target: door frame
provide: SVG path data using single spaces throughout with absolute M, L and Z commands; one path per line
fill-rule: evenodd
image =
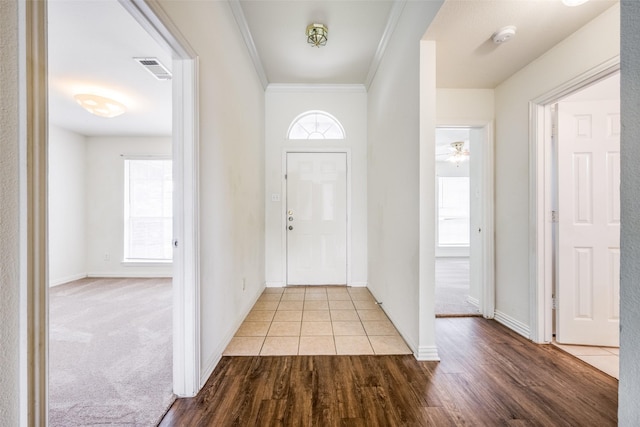
M 530 304 L 530 339 L 537 343 L 548 343 L 552 341 L 553 335 L 552 293 L 553 289 L 554 249 L 552 213 L 554 205 L 553 194 L 553 157 L 551 140 L 552 128 L 552 117 L 551 106 L 563 98 L 613 74 L 620 70 L 620 57 L 616 56 L 534 99 L 529 102 L 529 210 L 530 231 L 529 236 L 529 282 Z
M 482 248 L 483 260 L 481 264 L 482 273 L 481 277 L 480 290 L 479 310 L 484 318 L 491 319 L 495 318 L 495 241 L 494 208 L 495 203 L 494 190 L 494 138 L 493 121 L 477 120 L 449 120 L 445 122 L 437 122 L 436 128 L 448 127 L 453 128 L 469 128 L 482 129 L 485 134 L 486 143 L 484 148 L 481 174 L 482 178 L 481 186 L 483 190 L 483 195 L 480 208 L 483 214 L 483 219 L 480 226 L 485 232 L 481 233 L 480 240 Z
M 48 425 L 48 357 L 49 339 L 48 297 L 47 186 L 48 125 L 47 104 L 47 2 L 19 2 L 19 17 L 20 43 L 23 53 L 19 60 L 21 72 L 25 77 L 20 83 L 19 90 L 25 118 L 21 126 L 24 132 L 20 145 L 26 160 L 21 167 L 26 183 L 21 190 L 25 219 L 20 239 L 25 244 L 24 287 L 21 304 L 24 315 L 20 334 L 22 342 L 20 352 L 25 362 L 20 381 L 22 405 L 20 411 L 26 425 Z M 176 263 L 180 266 L 178 285 L 174 292 L 174 357 L 174 392 L 181 396 L 194 396 L 200 388 L 199 280 L 198 207 L 198 140 L 197 55 L 181 37 L 159 6 L 140 0 L 120 0 L 121 4 L 160 42 L 174 51 L 178 59 L 174 60 L 174 87 L 181 96 L 173 96 L 174 120 L 174 146 L 180 146 L 173 163 L 177 168 L 177 181 L 183 193 L 183 209 L 175 213 L 178 236 L 182 241 Z
M 287 155 L 290 153 L 301 153 L 305 154 L 322 153 L 342 153 L 346 154 L 346 254 L 346 285 L 351 287 L 351 250 L 352 246 L 351 237 L 351 211 L 352 207 L 351 186 L 351 149 L 343 147 L 337 148 L 295 148 L 289 147 L 283 149 L 282 158 L 281 193 L 283 195 L 281 206 L 281 232 L 282 252 L 284 255 L 282 263 L 282 276 L 284 279 L 284 287 L 288 286 L 288 251 L 286 227 L 287 225 L 286 217 L 287 207 L 287 183 L 286 179 L 287 167 Z
M 173 392 L 179 397 L 191 397 L 196 395 L 203 382 L 200 376 L 200 308 L 199 257 L 199 178 L 198 157 L 199 137 L 198 56 L 161 7 L 155 3 L 139 0 L 117 0 L 147 32 L 151 37 L 172 54 L 172 89 L 173 93 L 172 146 L 174 186 L 174 229 L 173 289 Z

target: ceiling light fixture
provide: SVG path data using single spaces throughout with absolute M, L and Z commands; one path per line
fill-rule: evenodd
M 567 6 L 572 7 L 578 6 L 583 4 L 587 2 L 589 0 L 562 0 L 562 3 Z
M 515 36 L 516 32 L 516 26 L 506 26 L 496 31 L 491 37 L 492 41 L 496 44 L 502 44 L 510 40 Z
M 102 117 L 111 118 L 121 115 L 126 111 L 126 107 L 122 104 L 112 99 L 92 94 L 78 94 L 73 97 L 78 103 L 80 105 L 92 114 Z
M 328 30 L 324 24 L 312 23 L 306 28 L 307 41 L 309 44 L 315 47 L 325 46 L 327 42 L 327 38 Z
M 465 149 L 464 148 L 465 141 L 458 141 L 450 143 L 451 147 L 450 150 L 452 151 L 451 155 L 447 159 L 448 161 L 454 163 L 458 166 L 462 162 L 468 160 L 469 156 L 469 150 Z

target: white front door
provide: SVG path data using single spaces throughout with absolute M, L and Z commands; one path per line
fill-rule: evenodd
M 287 153 L 286 162 L 286 191 L 287 277 L 287 285 L 347 285 L 347 280 L 347 180 L 347 160 L 346 153 Z
M 620 118 L 618 101 L 600 101 L 596 102 L 562 102 L 558 104 L 558 234 L 557 297 L 558 302 L 556 340 L 561 343 L 606 346 L 619 346 L 619 322 L 620 200 Z

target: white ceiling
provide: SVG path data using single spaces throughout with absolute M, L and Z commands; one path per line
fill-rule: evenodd
M 103 135 L 171 135 L 171 99 L 172 81 L 159 81 L 132 58 L 137 57 L 157 57 L 164 66 L 171 68 L 171 55 L 162 49 L 116 0 L 105 1 L 49 0 L 48 5 L 48 27 L 49 115 L 51 124 L 88 136 Z M 111 98 L 127 106 L 127 113 L 114 118 L 102 118 L 91 114 L 78 105 L 73 98 L 75 94 L 88 92 Z
M 171 81 L 158 81 L 131 58 L 142 56 L 158 57 L 165 66 L 171 67 L 170 55 L 157 45 L 116 0 L 51 0 L 49 4 L 50 123 L 87 135 L 168 135 L 171 131 Z M 265 83 L 282 83 L 367 84 L 375 69 L 380 47 L 394 28 L 393 23 L 404 0 L 318 0 L 313 2 L 298 0 L 229 0 L 241 31 L 252 38 L 255 48 L 249 48 Z M 437 41 L 437 87 L 492 88 L 614 4 L 618 0 L 592 0 L 582 6 L 571 8 L 564 6 L 560 0 L 446 0 L 423 38 Z M 118 100 L 128 107 L 128 113 L 112 119 L 94 117 L 76 104 L 72 95 L 91 89 Z M 314 48 L 306 44 L 305 27 L 312 22 L 324 23 L 328 28 L 328 42 L 325 47 Z M 490 40 L 493 31 L 507 25 L 516 25 L 518 29 L 516 37 L 508 43 L 496 47 Z
M 576 7 L 567 7 L 559 0 L 446 0 L 426 32 L 424 39 L 436 41 L 436 58 L 437 86 L 441 88 L 494 88 L 513 74 L 603 12 L 617 3 L 617 0 L 593 0 Z M 491 39 L 493 33 L 502 28 L 511 25 L 517 27 L 516 37 L 503 44 L 497 46 Z
M 393 0 L 321 1 L 288 1 L 240 0 L 242 11 L 255 45 L 269 83 L 286 84 L 364 84 L 378 46 L 383 36 L 394 2 Z M 321 23 L 328 27 L 328 41 L 326 46 L 317 48 L 307 44 L 305 32 L 307 25 L 313 23 Z

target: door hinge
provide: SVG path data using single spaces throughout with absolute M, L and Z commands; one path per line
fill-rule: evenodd
M 285 181 L 287 178 L 287 174 L 285 174 L 284 177 Z
M 558 223 L 558 212 L 554 210 L 552 210 L 551 213 L 551 222 L 554 223 Z
M 554 310 L 557 309 L 557 299 L 554 297 L 552 297 L 551 302 L 552 307 L 550 307 Z

